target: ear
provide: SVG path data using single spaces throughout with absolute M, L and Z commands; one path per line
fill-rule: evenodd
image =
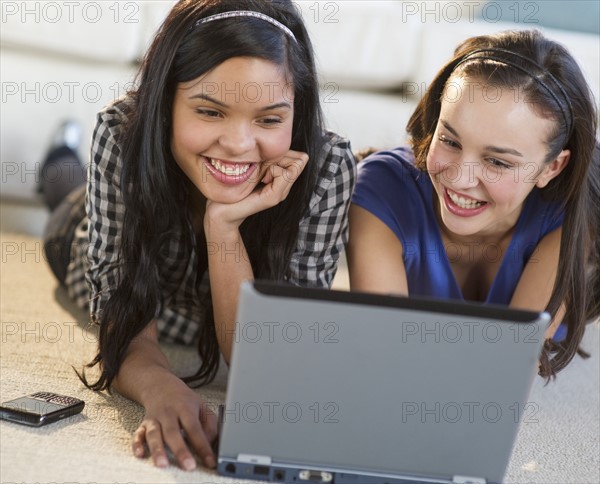
M 544 188 L 549 182 L 560 174 L 567 165 L 570 159 L 571 151 L 566 149 L 561 151 L 557 158 L 550 162 L 546 163 L 535 185 L 539 188 Z

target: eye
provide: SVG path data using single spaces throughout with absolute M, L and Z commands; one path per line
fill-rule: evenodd
M 446 135 L 442 134 L 438 136 L 438 140 L 443 144 L 452 148 L 460 148 L 460 145 L 456 142 L 450 139 L 449 139 Z
M 498 159 L 494 158 L 487 158 L 487 162 L 493 166 L 493 167 L 503 169 L 510 169 L 514 167 L 510 164 Z
M 273 126 L 284 123 L 283 122 L 281 118 L 273 116 L 268 116 L 270 117 L 261 118 L 259 121 L 260 124 L 267 126 Z
M 199 114 L 205 117 L 212 118 L 217 118 L 222 116 L 220 112 L 216 110 L 208 108 L 198 108 L 194 111 Z

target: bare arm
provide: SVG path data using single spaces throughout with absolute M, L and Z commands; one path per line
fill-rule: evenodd
M 113 383 L 113 387 L 122 395 L 138 402 L 142 405 L 151 398 L 153 391 L 149 391 L 154 385 L 148 384 L 154 381 L 155 375 L 151 376 L 146 374 L 134 375 L 136 369 L 143 365 L 152 368 L 155 373 L 171 373 L 170 367 L 167 359 L 159 347 L 157 330 L 155 321 L 153 321 L 130 343 L 123 362 L 117 375 Z
M 561 233 L 560 227 L 544 237 L 539 243 L 526 266 L 513 295 L 510 305 L 512 307 L 537 311 L 543 311 L 549 302 L 556 277 L 559 257 Z M 565 313 L 565 308 L 562 306 L 546 332 L 546 338 L 551 338 L 556 331 Z
M 181 467 L 188 470 L 197 467 L 190 448 L 196 452 L 208 467 L 214 467 L 216 459 L 209 444 L 217 435 L 217 418 L 208 408 L 200 395 L 192 390 L 171 371 L 169 363 L 159 346 L 157 329 L 155 320 L 131 341 L 113 383 L 113 388 L 123 395 L 141 404 L 145 411 L 144 419 L 134 434 L 132 448 L 135 456 L 144 457 L 146 445 L 156 466 L 164 467 L 168 465 L 166 446 L 172 451 Z M 120 103 L 100 113 L 92 144 L 92 153 L 88 176 L 88 195 L 87 208 L 89 237 L 88 256 L 90 267 L 86 274 L 91 289 L 90 310 L 94 320 L 102 311 L 105 304 L 118 287 L 120 258 L 120 246 L 125 208 L 120 187 L 120 178 L 122 162 L 120 147 L 117 141 L 123 133 L 124 106 Z M 182 437 L 182 429 L 187 434 L 188 444 Z
M 408 295 L 408 287 L 405 268 L 403 260 L 403 249 L 401 241 L 383 222 L 370 212 L 352 203 L 349 216 L 350 232 L 347 253 L 351 289 L 355 291 L 373 292 L 387 294 Z
M 208 266 L 217 340 L 225 361 L 230 362 L 236 321 L 236 314 L 241 282 L 254 279 L 253 272 L 245 246 L 238 229 L 228 232 L 205 222 L 205 230 L 209 248 L 209 262 Z
M 170 366 L 158 343 L 158 334 L 155 320 L 131 342 L 113 385 L 116 390 L 124 396 L 137 402 L 144 406 L 145 416 L 143 421 L 135 432 L 132 447 L 134 453 L 138 458 L 145 455 L 144 444 L 147 444 L 155 465 L 162 467 L 169 466 L 165 446 L 171 450 L 180 466 L 189 471 L 196 467 L 195 460 L 182 435 L 182 430 L 186 434 L 189 444 L 202 459 L 207 467 L 215 467 L 215 457 L 210 444 L 217 434 L 217 418 L 200 396 L 192 390 L 170 370 Z
M 243 200 L 232 204 L 216 203 L 208 200 L 204 220 L 204 229 L 207 242 L 209 275 L 217 339 L 225 361 L 230 362 L 239 293 L 241 282 L 254 279 L 252 268 L 239 229 L 240 225 L 248 216 L 277 205 L 286 198 L 293 184 L 306 166 L 308 155 L 291 150 L 281 160 L 271 165 L 263 180 L 264 184 Z

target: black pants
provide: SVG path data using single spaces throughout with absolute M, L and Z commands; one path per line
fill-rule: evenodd
M 79 159 L 77 153 L 67 146 L 57 146 L 50 150 L 46 156 L 41 168 L 41 179 L 38 189 L 51 213 L 44 232 L 44 252 L 50 267 L 60 283 L 64 286 L 68 266 L 70 261 L 71 248 L 76 228 L 86 214 L 85 209 L 85 190 L 86 174 L 83 165 Z
M 85 200 L 86 186 L 80 185 L 71 192 L 56 208 L 51 214 L 44 232 L 44 250 L 47 261 L 52 271 L 62 286 L 64 285 L 68 266 L 70 262 L 71 248 L 73 243 L 75 230 L 80 223 L 86 216 Z

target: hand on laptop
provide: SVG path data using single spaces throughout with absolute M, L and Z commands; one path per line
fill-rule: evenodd
M 211 442 L 217 437 L 217 418 L 200 396 L 174 375 L 172 381 L 168 382 L 167 387 L 162 385 L 150 404 L 145 405 L 145 415 L 144 419 L 134 434 L 132 446 L 134 455 L 140 458 L 146 456 L 145 445 L 149 450 L 150 454 L 156 466 L 166 468 L 169 464 L 166 448 L 170 449 L 180 467 L 186 470 L 192 470 L 196 468 L 194 453 L 199 456 L 207 467 L 212 468 L 216 465 L 215 456 L 211 448 Z

